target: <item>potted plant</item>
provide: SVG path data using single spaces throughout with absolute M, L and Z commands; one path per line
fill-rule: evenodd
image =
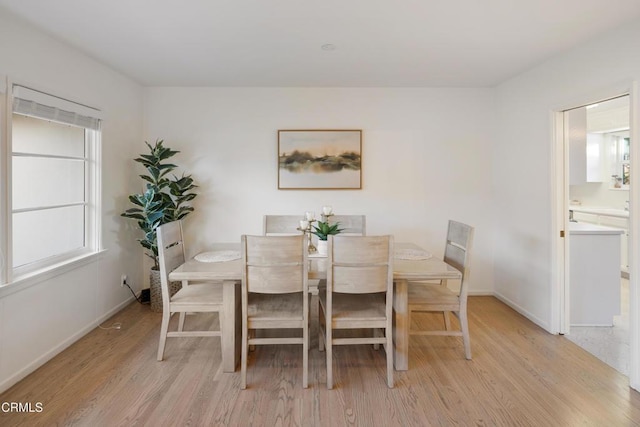
M 340 223 L 330 224 L 327 220 L 326 222 L 318 221 L 317 226 L 313 224 L 313 229 L 312 233 L 318 237 L 318 243 L 317 250 L 320 255 L 327 255 L 327 239 L 329 235 L 336 235 L 344 230 L 339 228 Z
M 134 207 L 127 209 L 121 216 L 137 220 L 138 227 L 145 233 L 142 238 L 137 239 L 143 247 L 147 250 L 146 255 L 153 259 L 153 266 L 151 270 L 150 291 L 151 307 L 152 311 L 162 311 L 162 299 L 161 295 L 156 231 L 157 227 L 163 224 L 184 218 L 195 209 L 188 204 L 198 195 L 192 191 L 197 187 L 190 175 L 174 176 L 168 176 L 177 166 L 166 161 L 179 152 L 163 146 L 163 140 L 156 140 L 154 146 L 145 141 L 150 154 L 143 154 L 133 160 L 146 168 L 147 173 L 139 176 L 146 182 L 144 194 L 132 194 L 128 198 Z M 181 283 L 175 282 L 170 290 L 172 294 L 178 291 Z

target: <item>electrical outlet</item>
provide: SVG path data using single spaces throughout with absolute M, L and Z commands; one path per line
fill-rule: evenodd
M 121 277 L 121 281 L 120 283 L 121 287 L 124 287 L 125 283 L 126 283 L 127 277 L 124 273 Z

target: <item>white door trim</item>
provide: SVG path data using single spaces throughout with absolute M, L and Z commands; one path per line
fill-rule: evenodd
M 553 286 L 551 292 L 551 333 L 564 334 L 568 332 L 569 318 L 568 290 L 564 283 L 569 283 L 569 270 L 566 266 L 565 259 L 569 259 L 568 251 L 569 246 L 565 244 L 565 238 L 561 237 L 561 233 L 568 229 L 568 218 L 566 218 L 568 193 L 568 180 L 565 176 L 565 172 L 568 168 L 568 148 L 564 141 L 564 110 L 551 111 L 553 149 L 551 150 L 552 158 L 552 169 L 554 174 L 551 181 L 552 207 L 551 227 L 552 233 L 552 259 L 557 261 L 552 267 Z
M 633 81 L 629 91 L 630 97 L 630 134 L 631 138 L 630 161 L 631 175 L 629 235 L 630 240 L 629 251 L 629 260 L 630 278 L 629 283 L 630 299 L 630 354 L 629 373 L 630 387 L 640 391 L 640 271 L 640 220 L 640 121 L 638 116 L 640 112 L 640 95 L 637 81 Z

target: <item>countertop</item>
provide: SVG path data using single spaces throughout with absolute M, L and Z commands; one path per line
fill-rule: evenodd
M 570 205 L 569 210 L 576 212 L 586 213 L 591 214 L 597 215 L 614 217 L 621 218 L 629 218 L 629 211 L 622 209 L 618 209 L 603 207 L 599 207 L 576 205 Z
M 612 227 L 602 226 L 584 222 L 570 222 L 570 235 L 611 235 L 620 234 L 624 233 L 624 230 Z

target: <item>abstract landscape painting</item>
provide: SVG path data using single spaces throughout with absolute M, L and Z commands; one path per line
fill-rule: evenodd
M 278 130 L 278 189 L 361 189 L 361 156 L 362 130 Z

